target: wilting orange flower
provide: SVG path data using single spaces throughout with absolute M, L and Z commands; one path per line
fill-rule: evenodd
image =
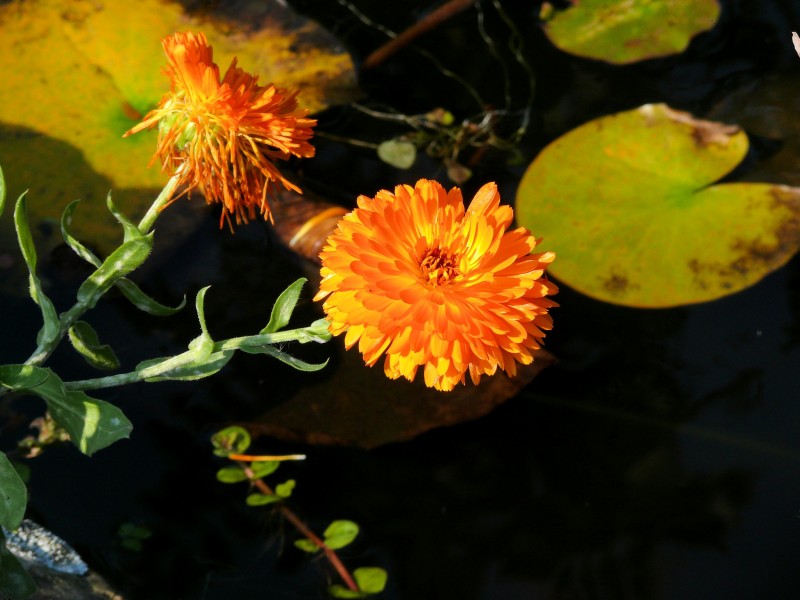
M 269 85 L 258 86 L 257 77 L 242 70 L 234 59 L 221 80 L 218 66 L 213 60 L 213 51 L 203 33 L 175 33 L 161 41 L 169 64 L 163 69 L 171 81 L 171 91 L 163 97 L 158 107 L 147 114 L 142 122 L 127 132 L 125 136 L 159 125 L 159 139 L 155 157 L 160 157 L 165 171 L 172 175 L 182 166 L 179 181 L 187 186 L 187 192 L 201 186 L 208 203 L 220 202 L 223 206 L 220 225 L 234 217 L 237 224 L 254 218 L 257 211 L 266 219 L 272 219 L 267 199 L 272 182 L 279 182 L 289 190 L 302 191 L 280 173 L 273 161 L 286 160 L 291 156 L 312 157 L 315 149 L 309 142 L 316 120 L 305 118 L 309 111 L 297 108 L 296 92 Z
M 506 231 L 513 219 L 513 209 L 502 205 L 495 183 L 486 184 L 480 189 L 465 212 L 461 191 L 456 187 L 448 192 L 435 181 L 419 180 L 415 186 L 396 186 L 394 193 L 382 189 L 374 198 L 359 196 L 357 208 L 343 217 L 322 251 L 321 288 L 314 300 L 325 299 L 324 307 L 333 335 L 345 333 L 345 344 L 348 349 L 358 342 L 358 349 L 371 367 L 385 351 L 384 369 L 387 377 L 413 380 L 419 367 L 423 367 L 425 384 L 440 390 L 452 390 L 457 383 L 464 383 L 466 371 L 476 385 L 484 374 L 492 375 L 499 368 L 514 376 L 517 362 L 528 365 L 552 321 L 547 309 L 558 305 L 546 297 L 557 293 L 557 287 L 542 276 L 555 256 L 552 252 L 531 254 L 537 242 L 524 227 Z

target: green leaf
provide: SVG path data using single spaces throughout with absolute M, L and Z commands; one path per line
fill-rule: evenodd
M 37 335 L 37 344 L 44 345 L 55 339 L 58 335 L 60 328 L 58 316 L 50 299 L 43 293 L 39 279 L 36 275 L 37 255 L 28 220 L 25 198 L 27 191 L 19 197 L 15 207 L 14 218 L 17 235 L 22 254 L 30 274 L 30 294 L 32 298 L 40 307 L 43 319 L 43 325 Z
M 247 430 L 238 426 L 232 426 L 216 432 L 211 438 L 211 442 L 214 448 L 214 455 L 222 457 L 226 457 L 231 454 L 242 454 L 246 452 L 251 443 L 251 436 Z
M 4 176 L 3 171 L 0 165 L 0 215 L 2 215 L 5 206 L 6 194 L 6 188 Z
M 69 338 L 73 346 L 86 360 L 92 366 L 99 369 L 111 370 L 116 369 L 121 365 L 120 364 L 114 352 L 109 345 L 100 343 L 96 332 L 89 324 L 83 321 L 78 321 L 68 331 Z
M 259 493 L 254 493 L 247 496 L 246 500 L 246 504 L 250 506 L 261 506 L 274 503 L 281 501 L 281 497 L 277 495 L 267 495 Z
M 329 588 L 329 592 L 333 597 L 345 599 L 364 598 L 382 592 L 385 587 L 387 579 L 387 575 L 385 570 L 377 567 L 363 567 L 353 571 L 353 576 L 360 591 L 353 591 L 346 588 L 340 584 L 335 584 Z
M 292 492 L 296 485 L 296 481 L 290 479 L 283 483 L 277 485 L 275 488 L 276 495 L 281 498 L 288 498 L 291 496 Z
M 123 241 L 127 242 L 143 236 L 137 225 L 127 218 L 113 203 L 111 192 L 109 192 L 107 196 L 107 208 L 118 222 L 122 225 L 124 232 L 124 237 Z
M 190 356 L 195 351 L 200 358 L 196 360 L 189 360 L 177 367 L 163 371 L 155 368 L 161 365 L 166 365 L 176 357 L 165 357 L 147 360 L 140 363 L 136 366 L 135 370 L 144 376 L 145 382 L 174 381 L 192 381 L 205 378 L 217 373 L 229 362 L 235 351 L 223 351 L 213 352 L 209 355 L 205 355 L 203 351 L 208 348 L 200 346 L 180 356 Z
M 73 212 L 80 202 L 80 200 L 75 200 L 67 206 L 62 214 L 61 223 L 60 221 L 62 237 L 70 248 L 80 257 L 94 266 L 99 267 L 102 263 L 99 258 L 71 234 L 69 228 L 72 222 Z
M 218 470 L 216 476 L 217 480 L 223 483 L 231 484 L 243 482 L 249 479 L 242 468 L 238 466 L 228 466 L 230 467 L 225 467 Z
M 319 552 L 321 548 L 309 540 L 307 539 L 302 539 L 294 541 L 295 547 L 305 552 L 312 554 Z
M 32 388 L 44 382 L 49 377 L 47 369 L 23 364 L 0 365 L 0 384 L 13 390 L 28 389 Z
M 306 278 L 299 278 L 282 292 L 274 304 L 269 321 L 266 327 L 260 331 L 260 334 L 265 334 L 272 333 L 281 329 L 287 325 L 296 305 L 303 286 L 307 280 Z
M 54 420 L 68 432 L 74 444 L 85 454 L 89 455 L 117 441 L 128 437 L 132 428 L 131 423 L 118 408 L 106 402 L 94 399 L 79 391 L 68 391 L 61 380 L 52 370 L 39 367 L 27 367 L 23 370 L 20 365 L 12 365 L 16 370 L 16 375 L 12 372 L 3 379 L 3 385 L 19 391 L 24 391 L 38 396 L 44 399 Z
M 553 6 L 547 1 L 542 6 L 540 18 L 544 20 L 544 31 L 553 44 L 563 51 L 580 56 L 620 64 L 625 64 L 647 59 L 681 53 L 686 49 L 692 37 L 713 27 L 719 18 L 720 8 L 717 0 L 584 0 L 572 3 L 566 10 L 553 10 Z
M 152 249 L 153 239 L 152 233 L 146 236 L 141 236 L 126 242 L 110 254 L 102 264 L 80 287 L 77 293 L 77 298 L 79 302 L 91 308 L 95 306 L 100 297 L 113 285 L 120 279 L 141 265 L 146 259 Z
M 359 532 L 359 526 L 354 522 L 347 520 L 338 520 L 331 523 L 325 531 L 324 534 L 325 543 L 332 549 L 336 550 L 344 547 L 350 544 L 357 536 Z
M 303 361 L 285 353 L 269 345 L 262 346 L 246 346 L 241 348 L 242 351 L 251 354 L 265 354 L 273 357 L 291 366 L 299 371 L 312 372 L 320 370 L 326 366 L 328 361 L 316 364 Z
M 170 316 L 182 310 L 186 303 L 186 296 L 177 307 L 169 307 L 158 302 L 146 294 L 133 282 L 126 278 L 121 278 L 116 282 L 116 286 L 131 303 L 139 309 L 148 314 L 155 316 Z
M 367 594 L 376 594 L 382 592 L 385 588 L 387 580 L 387 574 L 384 569 L 376 567 L 362 567 L 353 570 L 353 576 L 361 591 Z
M 177 313 L 185 306 L 186 298 L 175 308 L 169 307 L 159 303 L 140 290 L 136 284 L 125 277 L 116 280 L 115 285 L 132 304 L 144 312 L 156 316 L 167 316 Z M 103 262 L 71 234 L 69 230 L 72 220 L 72 214 L 80 201 L 76 200 L 69 204 L 62 215 L 61 224 L 62 236 L 69 247 L 79 256 L 96 267 L 100 267 Z
M 250 466 L 256 479 L 260 479 L 271 474 L 277 470 L 281 463 L 277 461 L 255 461 L 257 462 L 252 462 Z
M 23 600 L 30 597 L 36 592 L 37 588 L 33 580 L 24 568 L 19 560 L 7 549 L 4 536 L 2 530 L 0 530 L 0 598 L 6 598 L 10 600 Z
M 9 530 L 17 529 L 24 516 L 27 502 L 27 491 L 24 483 L 14 467 L 4 453 L 0 453 L 0 525 Z
M 195 306 L 202 334 L 193 340 L 189 345 L 190 350 L 198 352 L 198 360 L 202 360 L 202 357 L 206 357 L 210 355 L 213 349 L 214 342 L 209 333 L 206 325 L 204 311 L 204 302 L 205 296 L 210 286 L 206 286 L 200 290 L 196 296 Z
M 618 304 L 641 307 L 666 307 L 708 301 L 745 289 L 784 264 L 800 249 L 800 188 L 754 183 L 712 184 L 733 170 L 747 153 L 748 138 L 738 127 L 700 120 L 661 104 L 643 106 L 637 109 L 597 119 L 571 131 L 547 146 L 529 167 L 520 184 L 516 201 L 517 220 L 543 241 L 535 251 L 553 251 L 557 256 L 548 272 L 566 284 L 594 298 Z
M 409 169 L 414 163 L 416 159 L 417 151 L 416 147 L 411 142 L 400 140 L 388 140 L 379 144 L 377 151 L 378 156 L 383 162 L 400 169 Z

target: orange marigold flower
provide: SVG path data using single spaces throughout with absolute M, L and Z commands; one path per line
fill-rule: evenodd
M 315 300 L 323 299 L 332 335 L 345 334 L 345 345 L 348 349 L 357 343 L 367 365 L 373 365 L 385 353 L 384 371 L 388 377 L 413 379 L 422 365 L 426 385 L 441 390 L 452 390 L 458 382 L 464 383 L 466 371 L 476 385 L 483 374 L 492 375 L 499 368 L 514 376 L 517 362 L 528 365 L 552 321 L 547 309 L 558 305 L 546 297 L 557 293 L 557 287 L 542 275 L 555 256 L 552 252 L 531 254 L 537 242 L 525 227 L 507 231 L 513 219 L 513 208 L 502 205 L 495 183 L 484 184 L 466 210 L 458 187 L 447 192 L 438 182 L 421 180 L 414 186 L 398 185 L 393 193 L 382 189 L 374 198 L 359 196 L 357 208 L 342 218 L 320 255 L 322 262 L 322 282 Z
M 291 156 L 312 157 L 315 149 L 309 142 L 316 120 L 306 118 L 308 111 L 297 108 L 297 91 L 289 91 L 272 85 L 258 86 L 257 77 L 242 70 L 234 58 L 221 81 L 219 68 L 213 60 L 213 51 L 203 33 L 174 33 L 161 41 L 169 64 L 163 70 L 171 81 L 171 91 L 163 97 L 158 107 L 147 114 L 141 123 L 126 132 L 125 136 L 159 125 L 158 147 L 153 159 L 161 158 L 163 169 L 171 175 L 180 172 L 180 183 L 187 186 L 186 193 L 200 186 L 209 204 L 216 202 L 223 204 L 220 226 L 226 221 L 231 224 L 231 215 L 238 224 L 254 218 L 257 211 L 266 219 L 272 219 L 267 199 L 272 182 L 279 182 L 287 189 L 302 192 L 279 172 L 273 161 L 286 160 Z

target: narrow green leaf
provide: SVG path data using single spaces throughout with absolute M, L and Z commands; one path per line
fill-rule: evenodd
M 137 225 L 131 221 L 113 204 L 111 191 L 108 192 L 107 199 L 107 207 L 116 220 L 121 224 L 124 230 L 124 237 L 123 241 L 127 242 L 143 236 L 142 232 L 138 229 Z
M 213 352 L 205 357 L 202 351 L 207 348 L 201 347 L 189 351 L 196 352 L 201 360 L 194 360 L 172 369 L 156 374 L 146 375 L 144 380 L 148 382 L 171 381 L 192 381 L 208 377 L 217 373 L 229 362 L 235 351 L 223 351 Z M 165 357 L 140 362 L 135 369 L 139 374 L 146 370 L 152 371 L 157 365 L 166 363 L 175 357 Z
M 131 423 L 118 408 L 106 402 L 94 399 L 79 391 L 68 391 L 61 380 L 52 370 L 38 367 L 28 367 L 34 371 L 29 380 L 41 380 L 35 385 L 24 384 L 12 386 L 6 381 L 2 382 L 7 386 L 36 395 L 44 399 L 54 420 L 68 432 L 74 444 L 84 453 L 89 455 L 117 441 L 128 437 L 132 428 Z M 45 376 L 42 380 L 42 372 Z
M 37 263 L 37 255 L 30 228 L 27 214 L 26 201 L 27 190 L 20 195 L 15 206 L 14 220 L 21 252 L 31 274 L 35 274 Z
M 276 486 L 275 491 L 277 496 L 281 498 L 288 498 L 291 496 L 292 492 L 296 485 L 296 481 L 290 479 L 283 483 Z
M 5 204 L 6 196 L 6 188 L 4 176 L 3 171 L 1 166 L 0 169 L 0 216 L 3 213 Z
M 228 467 L 224 467 L 217 471 L 216 477 L 219 482 L 231 484 L 243 482 L 249 479 L 242 468 L 238 466 L 230 466 Z
M 155 316 L 168 316 L 176 313 L 184 307 L 186 302 L 185 296 L 179 305 L 174 308 L 163 305 L 153 299 L 146 294 L 132 281 L 124 277 L 119 279 L 115 283 L 118 288 L 129 301 L 142 311 Z M 61 224 L 62 236 L 69 247 L 79 256 L 96 267 L 100 267 L 103 262 L 69 232 L 72 219 L 72 214 L 80 201 L 76 200 L 69 204 L 62 215 Z
M 101 344 L 95 331 L 89 324 L 83 321 L 78 321 L 68 331 L 69 338 L 73 346 L 85 359 L 92 366 L 99 369 L 110 370 L 117 369 L 120 364 L 114 352 L 109 345 Z
M 282 498 L 276 495 L 267 495 L 259 493 L 254 493 L 247 496 L 246 500 L 246 504 L 250 506 L 261 506 L 274 503 L 279 502 Z
M 196 360 L 200 361 L 209 356 L 213 350 L 214 342 L 209 333 L 205 322 L 204 305 L 205 296 L 210 286 L 206 286 L 197 293 L 195 303 L 196 311 L 201 329 L 201 335 L 194 339 L 189 345 L 190 350 L 195 351 L 198 355 Z
M 273 307 L 269 321 L 266 327 L 260 331 L 260 334 L 266 334 L 275 332 L 285 327 L 288 323 L 296 305 L 303 286 L 307 280 L 306 278 L 300 278 L 290 285 L 280 294 Z
M 350 544 L 357 536 L 359 532 L 359 526 L 354 522 L 347 520 L 338 520 L 331 523 L 325 531 L 324 534 L 325 543 L 332 549 L 340 549 Z
M 211 442 L 214 448 L 214 455 L 222 457 L 226 457 L 231 454 L 242 454 L 246 452 L 251 443 L 251 436 L 247 430 L 238 426 L 232 426 L 221 430 L 211 436 Z
M 264 461 L 262 462 L 253 462 L 250 466 L 256 479 L 260 479 L 271 474 L 277 470 L 281 463 L 277 461 Z
M 10 600 L 23 600 L 30 597 L 36 592 L 37 588 L 33 580 L 16 557 L 7 549 L 4 536 L 2 530 L 0 530 L 0 598 L 7 598 Z
M 145 313 L 155 316 L 169 316 L 175 314 L 184 308 L 186 301 L 185 295 L 179 305 L 173 308 L 162 304 L 158 302 L 146 294 L 133 282 L 126 278 L 121 278 L 116 282 L 116 286 L 131 303 Z
M 4 453 L 0 453 L 0 525 L 11 531 L 18 527 L 24 516 L 27 500 L 27 491 L 24 483 L 14 467 Z
M 281 351 L 268 344 L 263 346 L 258 346 L 242 347 L 241 350 L 250 354 L 265 354 L 273 357 L 291 366 L 297 370 L 307 372 L 312 372 L 320 370 L 326 366 L 329 360 L 316 364 L 303 361 Z
M 40 307 L 43 319 L 43 325 L 37 335 L 37 344 L 44 345 L 56 338 L 59 332 L 59 318 L 52 303 L 42 290 L 40 281 L 36 275 L 37 257 L 36 251 L 28 220 L 25 198 L 27 192 L 24 192 L 19 198 L 15 207 L 14 218 L 20 248 L 30 274 L 30 294 L 32 298 Z
M 68 246 L 80 257 L 94 266 L 99 267 L 102 263 L 100 259 L 71 234 L 69 230 L 72 220 L 72 214 L 81 200 L 75 200 L 68 205 L 62 214 L 61 223 L 61 230 L 62 236 Z
M 305 552 L 312 554 L 319 552 L 322 549 L 308 539 L 301 539 L 294 541 L 295 547 Z
M 77 300 L 90 308 L 94 307 L 101 296 L 117 281 L 141 265 L 152 250 L 153 238 L 152 233 L 147 236 L 142 236 L 123 243 L 120 247 L 110 254 L 102 264 L 80 287 L 77 293 Z

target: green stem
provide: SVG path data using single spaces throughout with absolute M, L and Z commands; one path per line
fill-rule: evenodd
M 186 163 L 183 163 L 174 173 L 139 223 L 138 227 L 142 233 L 146 235 L 152 227 L 163 209 L 173 198 L 174 193 L 180 182 Z
M 68 382 L 64 383 L 66 389 L 74 391 L 81 391 L 111 387 L 144 381 L 163 376 L 174 370 L 191 364 L 198 360 L 195 352 L 190 350 L 164 360 L 158 363 L 139 370 L 97 378 Z M 296 341 L 308 341 L 309 337 L 308 327 L 304 328 L 266 334 L 233 338 L 214 343 L 211 353 L 250 348 L 255 348 L 287 342 Z M 326 329 L 315 332 L 320 339 L 324 339 L 329 335 Z
M 78 302 L 59 317 L 59 330 L 57 335 L 49 341 L 38 345 L 25 364 L 35 366 L 39 366 L 47 360 L 69 330 L 90 307 L 84 303 Z M 179 184 L 184 165 L 181 165 L 167 183 L 148 210 L 138 226 L 144 235 L 149 232 L 163 208 L 171 199 Z

